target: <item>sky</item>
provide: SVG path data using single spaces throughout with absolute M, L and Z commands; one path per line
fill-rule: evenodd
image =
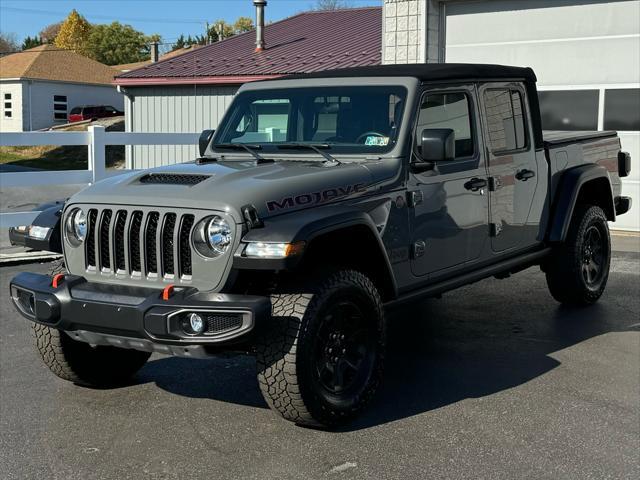
M 147 34 L 157 33 L 162 36 L 164 42 L 171 43 L 181 34 L 196 35 L 204 33 L 205 23 L 221 19 L 232 22 L 239 16 L 256 17 L 252 0 L 0 0 L 0 31 L 6 34 L 14 34 L 20 43 L 26 36 L 35 36 L 44 26 L 64 19 L 73 8 L 93 23 L 109 23 L 116 21 L 131 25 Z M 315 4 L 315 0 L 269 0 L 265 13 L 266 21 L 275 21 L 311 8 Z M 382 5 L 382 0 L 346 0 L 351 7 Z

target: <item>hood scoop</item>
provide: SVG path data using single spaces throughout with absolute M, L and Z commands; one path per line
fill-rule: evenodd
M 193 186 L 202 182 L 210 178 L 210 175 L 188 174 L 155 173 L 151 173 L 140 177 L 139 182 L 145 184 L 167 184 L 180 185 Z

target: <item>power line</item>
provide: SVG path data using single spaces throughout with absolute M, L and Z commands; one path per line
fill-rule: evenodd
M 116 19 L 123 21 L 128 21 L 145 23 L 161 23 L 184 24 L 195 24 L 200 25 L 204 23 L 204 21 L 192 19 L 179 20 L 163 18 L 135 17 L 125 17 L 96 14 L 86 14 L 87 17 L 104 20 L 111 20 Z M 2 7 L 2 10 L 19 13 L 38 14 L 67 16 L 68 12 L 45 10 L 16 7 Z

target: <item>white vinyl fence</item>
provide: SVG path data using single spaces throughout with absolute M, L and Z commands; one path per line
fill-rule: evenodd
M 91 184 L 108 177 L 121 174 L 127 172 L 122 170 L 115 170 L 107 171 L 105 163 L 106 158 L 105 149 L 107 145 L 198 145 L 199 133 L 152 133 L 106 132 L 103 126 L 90 126 L 87 132 L 40 132 L 0 133 L 0 146 L 42 146 L 46 145 L 69 146 L 84 145 L 88 147 L 88 170 L 8 172 L 0 172 L 0 184 L 3 188 L 12 187 L 36 187 L 46 185 L 66 185 Z M 36 211 L 0 213 L 0 228 L 30 224 L 40 212 Z

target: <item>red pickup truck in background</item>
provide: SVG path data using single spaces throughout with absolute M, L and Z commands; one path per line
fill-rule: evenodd
M 69 124 L 70 123 L 101 118 L 123 116 L 124 112 L 120 111 L 113 107 L 108 105 L 87 105 L 83 106 L 77 106 L 72 109 L 68 117 Z

